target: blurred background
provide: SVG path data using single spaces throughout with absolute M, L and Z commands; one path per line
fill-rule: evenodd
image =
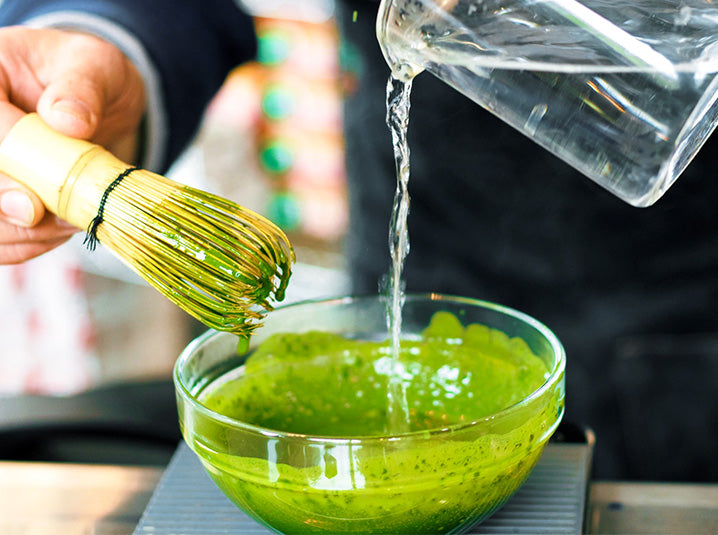
M 344 294 L 348 291 L 342 249 L 348 216 L 344 163 L 341 104 L 344 92 L 351 91 L 357 67 L 351 53 L 340 42 L 334 22 L 332 0 L 246 1 L 254 13 L 260 42 L 257 61 L 234 70 L 209 107 L 195 142 L 168 173 L 171 178 L 225 196 L 272 219 L 287 232 L 296 250 L 298 264 L 288 291 L 287 301 Z M 75 393 L 103 385 L 169 378 L 173 364 L 184 345 L 206 329 L 157 293 L 105 250 L 88 253 L 81 244 L 84 233 L 80 233 L 68 245 L 20 266 L 0 266 L 0 388 L 1 395 L 31 394 L 52 395 Z

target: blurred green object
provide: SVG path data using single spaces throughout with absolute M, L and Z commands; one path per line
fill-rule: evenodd
M 266 171 L 272 174 L 280 174 L 284 173 L 290 169 L 293 163 L 293 158 L 292 151 L 286 143 L 280 140 L 273 140 L 266 143 L 260 151 L 260 160 L 261 164 Z
M 277 30 L 269 30 L 262 33 L 258 36 L 258 52 L 257 59 L 262 65 L 274 66 L 280 64 L 288 58 L 290 51 L 290 40 L 284 32 Z
M 295 229 L 299 226 L 301 219 L 301 210 L 298 202 L 295 196 L 287 192 L 281 192 L 274 195 L 269 202 L 267 209 L 267 217 L 285 231 L 290 231 Z
M 338 50 L 340 67 L 344 72 L 358 77 L 362 75 L 364 71 L 362 59 L 361 55 L 355 46 L 350 42 L 344 39 L 342 39 L 339 44 Z
M 265 89 L 262 100 L 262 109 L 264 113 L 269 119 L 276 120 L 281 120 L 285 119 L 291 115 L 294 109 L 295 101 L 294 96 L 291 90 L 281 84 L 271 84 Z

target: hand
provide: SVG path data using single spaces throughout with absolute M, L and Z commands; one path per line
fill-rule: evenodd
M 46 123 L 63 134 L 90 140 L 107 148 L 122 160 L 130 162 L 135 159 L 138 129 L 146 105 L 143 81 L 133 64 L 117 47 L 94 36 L 73 31 L 11 27 L 0 29 L 0 140 L 4 138 L 16 121 L 27 113 L 37 111 Z M 45 210 L 40 200 L 27 188 L 0 172 L 0 264 L 20 263 L 50 250 L 65 242 L 78 230 Z

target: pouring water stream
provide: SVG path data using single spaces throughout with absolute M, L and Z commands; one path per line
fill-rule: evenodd
M 406 386 L 403 381 L 401 364 L 399 359 L 402 324 L 402 308 L 405 298 L 402 276 L 404 262 L 409 250 L 408 219 L 410 200 L 408 186 L 410 171 L 410 154 L 407 138 L 412 80 L 402 81 L 392 73 L 387 84 L 387 112 L 386 121 L 391 133 L 396 167 L 397 181 L 389 233 L 389 247 L 391 258 L 391 267 L 388 283 L 387 323 L 391 338 L 392 364 L 388 384 L 388 413 L 389 431 L 393 433 L 401 433 L 409 430 L 409 410 L 406 395 Z

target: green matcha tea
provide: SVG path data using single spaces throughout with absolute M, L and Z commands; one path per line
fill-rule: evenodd
M 266 430 L 260 447 L 248 448 L 241 432 L 234 435 L 225 427 L 197 422 L 191 444 L 220 488 L 247 513 L 285 533 L 446 533 L 470 525 L 491 513 L 511 495 L 531 471 L 563 411 L 561 383 L 501 414 L 502 410 L 517 404 L 545 383 L 551 372 L 522 340 L 475 323 L 464 328 L 453 314 L 437 313 L 419 338 L 402 340 L 398 372 L 406 388 L 409 411 L 409 434 L 393 441 L 387 421 L 387 390 L 392 370 L 392 342 L 351 339 L 325 332 L 274 335 L 263 342 L 240 367 L 228 371 L 207 385 L 199 395 L 201 403 L 215 412 Z M 281 433 L 299 434 L 291 444 L 277 436 Z

